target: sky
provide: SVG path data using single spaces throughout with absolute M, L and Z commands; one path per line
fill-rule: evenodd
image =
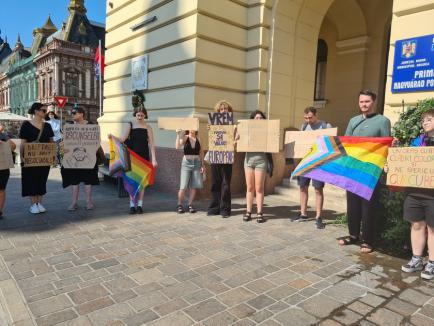
M 34 28 L 43 26 L 49 14 L 51 14 L 51 18 L 55 26 L 59 29 L 61 25 L 67 18 L 69 13 L 67 9 L 70 0 L 0 0 L 0 36 L 4 39 L 6 35 L 11 48 L 15 45 L 18 33 L 20 34 L 21 40 L 25 47 L 30 47 L 32 40 L 32 33 Z M 96 22 L 105 23 L 105 6 L 106 0 L 85 0 L 85 6 L 87 10 L 87 15 L 88 19 Z

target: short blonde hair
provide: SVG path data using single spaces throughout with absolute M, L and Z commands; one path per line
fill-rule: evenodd
M 231 103 L 225 100 L 219 100 L 214 107 L 214 111 L 217 112 L 219 112 L 219 110 L 222 105 L 228 108 L 228 112 L 233 112 L 233 109 Z

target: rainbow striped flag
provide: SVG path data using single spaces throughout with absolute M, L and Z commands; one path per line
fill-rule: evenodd
M 109 170 L 111 175 L 122 177 L 125 190 L 127 191 L 132 198 L 136 198 L 139 192 L 146 187 L 154 184 L 155 173 L 155 169 L 151 163 L 143 158 L 120 142 L 115 136 L 110 141 L 110 161 Z
M 302 176 L 334 185 L 356 194 L 363 198 L 370 200 L 380 177 L 387 159 L 388 147 L 390 146 L 393 139 L 392 137 L 365 137 L 343 136 L 339 137 L 333 136 L 319 136 L 314 144 L 310 153 L 305 156 L 292 173 L 292 177 Z

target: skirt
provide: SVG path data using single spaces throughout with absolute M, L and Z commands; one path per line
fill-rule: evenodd
M 46 185 L 49 173 L 50 167 L 48 166 L 41 167 L 22 167 L 21 171 L 22 175 L 21 179 L 22 185 L 22 197 L 31 196 L 41 196 L 46 194 Z

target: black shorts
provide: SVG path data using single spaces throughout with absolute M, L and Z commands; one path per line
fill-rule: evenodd
M 300 187 L 304 187 L 309 186 L 311 179 L 312 181 L 313 187 L 316 189 L 320 189 L 324 188 L 325 184 L 326 183 L 316 180 L 301 176 L 297 178 L 298 184 Z
M 6 170 L 0 170 L 0 190 L 4 190 L 5 189 L 10 175 L 10 170 L 8 169 L 4 169 Z
M 407 195 L 404 202 L 404 220 L 411 222 L 416 222 L 425 221 L 428 226 L 434 228 L 434 197 L 431 198 L 423 196 Z

